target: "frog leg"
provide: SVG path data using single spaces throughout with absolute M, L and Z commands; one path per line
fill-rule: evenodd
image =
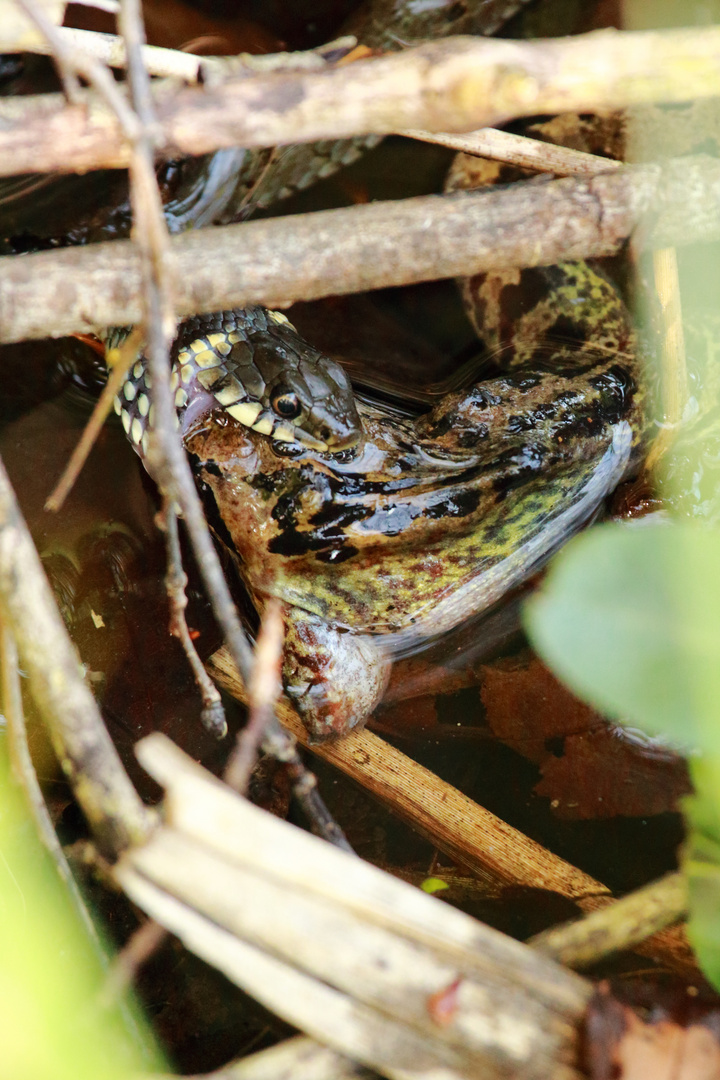
M 363 724 L 382 698 L 389 676 L 391 663 L 379 646 L 368 635 L 356 635 L 337 628 L 297 608 L 285 607 L 286 630 L 283 675 L 285 692 L 296 708 L 313 741 L 321 741 L 346 734 L 354 727 Z

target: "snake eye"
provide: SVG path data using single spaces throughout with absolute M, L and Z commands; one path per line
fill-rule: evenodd
M 280 417 L 291 420 L 297 417 L 301 411 L 301 404 L 297 394 L 290 390 L 283 388 L 276 391 L 271 399 L 271 403 L 274 410 Z

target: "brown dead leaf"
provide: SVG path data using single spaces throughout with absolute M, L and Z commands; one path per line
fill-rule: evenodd
M 589 706 L 579 700 L 565 688 L 537 658 L 524 654 L 518 658 L 482 668 L 482 686 L 481 697 L 486 709 L 488 726 L 494 735 L 505 743 L 539 764 L 546 757 L 548 740 L 588 731 L 605 726 L 605 720 Z
M 690 782 L 684 761 L 675 755 L 657 754 L 631 742 L 617 729 L 606 725 L 595 730 L 565 737 L 560 757 L 548 753 L 541 761 L 542 779 L 534 789 L 536 793 L 550 799 L 556 815 L 563 819 L 593 819 L 620 816 L 648 816 L 676 810 L 678 799 L 691 791 Z
M 650 816 L 676 809 L 677 799 L 691 791 L 686 766 L 680 757 L 635 742 L 565 688 L 537 658 L 525 657 L 483 668 L 482 697 L 490 730 L 501 740 L 540 766 L 543 778 L 535 789 L 536 793 L 549 799 L 555 814 L 564 819 L 593 819 L 620 816 Z
M 720 1080 L 720 1043 L 713 1029 L 717 1021 L 717 1012 L 710 1013 L 705 1022 L 701 1018 L 684 1026 L 664 1017 L 656 1022 L 645 1022 L 628 1006 L 616 1000 L 606 983 L 601 985 L 589 1006 L 586 1020 L 587 1064 L 593 1080 Z

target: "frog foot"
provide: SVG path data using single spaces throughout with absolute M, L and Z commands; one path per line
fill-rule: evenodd
M 354 728 L 361 727 L 381 700 L 389 678 L 391 663 L 371 638 L 343 631 L 297 609 L 287 608 L 285 612 L 286 630 L 283 676 L 285 691 L 297 710 L 313 742 L 319 742 L 345 735 Z

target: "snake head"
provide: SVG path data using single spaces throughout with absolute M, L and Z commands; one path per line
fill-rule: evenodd
M 350 382 L 342 366 L 322 356 L 311 365 L 300 364 L 296 369 L 287 370 L 270 392 L 269 397 L 270 406 L 277 419 L 271 433 L 273 438 L 283 441 L 296 442 L 320 452 L 337 452 L 354 447 L 360 439 L 361 424 Z
M 229 410 L 234 417 L 254 430 L 280 441 L 299 444 L 321 452 L 338 452 L 355 446 L 360 439 L 362 428 L 349 378 L 342 367 L 301 338 L 295 329 L 280 312 L 267 312 L 267 329 L 261 334 L 249 335 L 255 371 L 261 373 L 265 385 L 257 400 L 245 402 L 238 408 Z
M 342 367 L 305 341 L 282 313 L 254 307 L 196 316 L 184 322 L 174 347 L 174 365 L 171 382 L 182 437 L 214 410 L 221 406 L 239 423 L 274 440 L 304 446 L 317 451 L 335 453 L 354 447 L 360 440 L 362 428 L 350 382 Z M 153 423 L 149 394 L 150 381 L 143 356 L 138 359 L 114 404 L 129 437 L 141 455 L 145 450 L 148 427 Z

